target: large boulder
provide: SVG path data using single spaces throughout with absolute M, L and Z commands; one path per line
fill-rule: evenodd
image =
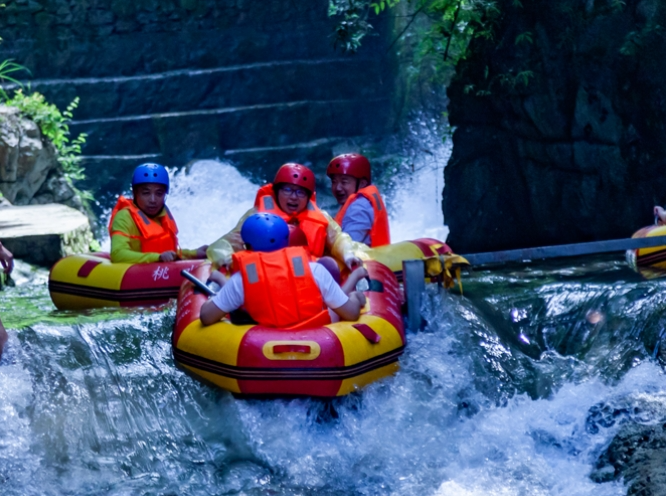
M 445 171 L 444 218 L 450 229 L 449 243 L 459 252 L 474 252 L 627 237 L 651 220 L 652 205 L 666 202 L 666 140 L 663 133 L 666 128 L 666 41 L 662 26 L 666 26 L 666 4 L 657 0 L 629 0 L 618 2 L 607 0 L 574 0 L 518 2 L 498 0 L 500 11 L 492 37 L 474 39 L 469 57 L 460 63 L 448 93 L 450 123 L 455 126 L 453 154 Z
M 80 212 L 67 206 L 58 204 L 18 206 L 0 209 L 0 240 L 15 257 L 31 263 L 49 267 L 62 257 L 69 255 L 88 252 L 93 241 L 93 237 L 88 218 Z
M 13 204 L 20 205 L 28 204 L 45 182 L 50 172 L 58 167 L 56 150 L 52 143 L 43 136 L 37 124 L 33 121 L 22 116 L 18 108 L 0 105 L 0 190 L 6 199 Z
M 18 108 L 0 104 L 0 194 L 2 201 L 17 205 L 37 205 L 59 203 L 72 207 L 87 215 L 94 223 L 94 219 L 81 195 L 68 180 L 62 167 L 59 163 L 57 152 L 52 142 L 43 135 L 37 123 L 21 114 Z

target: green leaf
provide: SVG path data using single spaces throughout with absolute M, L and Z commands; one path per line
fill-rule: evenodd
M 533 44 L 533 36 L 531 32 L 527 31 L 522 33 L 517 36 L 516 35 L 515 43 L 513 44 L 517 45 L 522 43 L 526 43 Z

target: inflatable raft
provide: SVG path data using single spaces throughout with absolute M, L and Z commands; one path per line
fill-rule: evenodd
M 631 250 L 627 250 L 626 255 L 627 261 L 631 268 L 638 272 L 647 279 L 662 277 L 666 275 L 666 246 L 659 246 L 655 247 L 643 248 Z M 666 226 L 662 225 L 651 225 L 643 228 L 633 234 L 632 238 L 642 238 L 660 236 L 666 235 Z
M 403 272 L 402 262 L 406 260 L 417 259 L 425 259 L 442 255 L 447 256 L 455 256 L 450 247 L 443 242 L 432 238 L 423 238 L 419 239 L 400 242 L 375 248 L 369 248 L 364 251 L 365 258 L 379 262 L 389 268 L 396 276 L 399 282 L 402 282 Z M 464 259 L 458 257 L 463 263 L 467 263 Z
M 165 303 L 170 299 L 178 297 L 180 286 L 183 281 L 180 271 L 184 269 L 190 271 L 201 264 L 202 260 L 179 261 L 167 263 L 135 264 L 118 263 L 112 264 L 107 253 L 96 253 L 65 257 L 57 262 L 51 270 L 49 281 L 49 289 L 52 301 L 59 310 L 75 310 L 105 307 L 122 307 L 157 305 Z M 402 281 L 402 261 L 409 259 L 434 259 L 445 258 L 453 264 L 466 263 L 464 259 L 453 254 L 450 248 L 443 242 L 429 238 L 425 238 L 374 248 L 368 248 L 360 255 L 367 260 L 374 260 L 386 266 Z
M 192 270 L 201 264 L 203 260 L 187 260 L 164 263 L 136 264 L 111 263 L 108 253 L 89 254 L 68 256 L 58 261 L 51 269 L 48 286 L 51 298 L 55 306 L 61 310 L 75 310 L 105 307 L 124 307 L 158 305 L 178 297 L 181 284 L 184 280 L 180 274 L 181 269 Z
M 401 310 L 402 296 L 396 276 L 386 266 L 370 260 L 365 265 L 369 273 L 371 290 L 365 292 L 368 301 L 358 322 L 341 322 L 313 328 L 274 329 L 258 325 L 236 325 L 226 319 L 210 326 L 203 326 L 199 318 L 200 308 L 208 297 L 196 291 L 191 283 L 184 282 L 179 296 L 175 328 L 172 339 L 174 357 L 177 365 L 196 377 L 234 393 L 242 395 L 300 395 L 331 397 L 346 395 L 372 382 L 395 373 L 399 368 L 398 358 L 403 352 L 405 340 Z M 209 264 L 203 264 L 193 272 L 201 280 L 207 280 L 211 269 Z

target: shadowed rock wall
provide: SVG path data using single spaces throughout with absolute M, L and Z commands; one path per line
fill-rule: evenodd
M 499 1 L 502 14 L 492 40 L 477 39 L 472 43 L 472 57 L 461 62 L 449 91 L 451 124 L 455 126 L 453 154 L 445 171 L 444 214 L 451 231 L 449 242 L 459 252 L 484 251 L 625 237 L 652 220 L 652 205 L 666 202 L 666 65 L 662 62 L 666 56 L 666 5 L 656 0 L 574 0 L 522 2 L 522 7 L 510 0 Z
M 392 129 L 393 61 L 387 54 L 390 38 L 389 19 L 383 21 L 356 56 L 345 56 L 333 50 L 331 34 L 335 23 L 327 17 L 327 0 L 304 2 L 277 0 L 251 2 L 244 0 L 9 0 L 0 20 L 3 54 L 30 68 L 34 79 L 30 86 L 63 107 L 77 95 L 82 98 L 71 131 L 89 133 L 84 150 L 90 188 L 117 192 L 126 187 L 130 170 L 144 160 L 180 166 L 195 158 L 228 158 L 257 177 L 268 178 L 279 164 L 290 159 L 320 165 L 330 158 L 332 148 L 342 141 L 372 139 Z

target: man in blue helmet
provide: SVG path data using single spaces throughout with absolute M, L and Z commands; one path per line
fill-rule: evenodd
M 343 320 L 354 321 L 359 318 L 360 312 L 367 300 L 362 292 L 352 291 L 347 295 L 324 266 L 310 261 L 309 252 L 302 246 L 289 246 L 289 227 L 281 217 L 271 213 L 253 214 L 245 220 L 241 230 L 241 237 L 247 249 L 233 254 L 233 267 L 235 272 L 228 281 L 216 270 L 210 278 L 222 286 L 221 290 L 201 307 L 200 318 L 204 325 L 210 325 L 222 319 L 226 314 L 243 307 L 258 324 L 270 327 L 286 329 L 297 327 L 321 326 L 331 322 L 328 307 Z M 364 268 L 358 268 L 350 278 L 357 280 L 367 274 Z
M 169 189 L 169 176 L 165 168 L 159 164 L 147 163 L 138 166 L 134 172 L 132 180 L 133 200 L 121 195 L 112 212 L 109 224 L 109 231 L 111 238 L 111 262 L 136 263 L 169 262 L 179 258 L 184 259 L 204 258 L 207 245 L 194 250 L 179 249 L 177 235 L 178 231 L 175 221 L 164 202 Z

